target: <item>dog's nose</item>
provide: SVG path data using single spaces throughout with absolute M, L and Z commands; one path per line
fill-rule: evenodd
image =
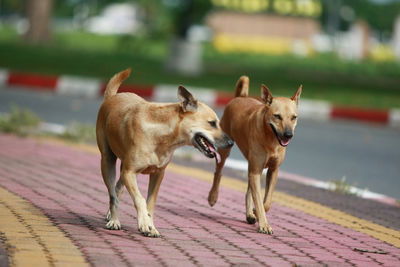
M 285 131 L 284 133 L 284 137 L 288 139 L 291 139 L 293 137 L 293 133 L 290 131 Z
M 227 139 L 228 137 L 227 144 L 228 147 L 232 147 L 234 144 L 234 143 L 228 136 Z
M 224 141 L 225 145 L 224 143 L 224 148 L 229 148 L 233 146 L 234 144 L 233 140 L 228 136 L 229 135 L 224 134 Z

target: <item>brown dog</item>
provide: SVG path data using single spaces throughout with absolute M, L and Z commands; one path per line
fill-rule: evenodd
M 286 148 L 293 136 L 295 127 L 297 122 L 297 112 L 298 102 L 302 89 L 301 85 L 297 91 L 291 98 L 281 97 L 274 98 L 266 86 L 262 84 L 261 93 L 262 101 L 248 97 L 249 81 L 248 77 L 242 76 L 239 80 L 236 86 L 235 98 L 226 106 L 221 122 L 221 126 L 223 130 L 238 146 L 244 156 L 248 161 L 248 187 L 246 197 L 246 218 L 248 223 L 253 224 L 258 220 L 258 232 L 272 234 L 273 232 L 266 218 L 266 213 L 270 208 L 272 195 L 276 181 L 279 167 L 283 161 L 285 156 Z M 218 190 L 221 177 L 221 171 L 230 152 L 230 148 L 226 149 L 221 148 L 219 151 L 221 155 L 221 162 L 217 162 L 213 185 L 209 193 L 208 202 L 212 206 L 216 203 L 218 196 Z M 260 177 L 264 168 L 268 168 L 264 200 L 262 201 L 261 194 Z M 253 210 L 253 202 L 256 209 Z
M 214 111 L 206 105 L 196 100 L 184 87 L 180 86 L 178 90 L 179 103 L 151 103 L 132 93 L 117 93 L 119 86 L 130 74 L 130 68 L 117 74 L 109 81 L 104 96 L 104 102 L 99 110 L 96 128 L 97 143 L 101 153 L 101 169 L 103 178 L 109 193 L 110 203 L 106 227 L 110 229 L 120 230 L 121 226 L 118 217 L 118 207 L 119 199 L 123 191 L 123 184 L 127 189 L 137 210 L 137 219 L 139 231 L 146 236 L 156 237 L 160 236 L 153 222 L 155 204 L 160 185 L 163 178 L 165 169 L 171 159 L 175 149 L 185 145 L 193 145 L 207 157 L 221 159 L 216 149 L 232 147 L 233 143 L 230 138 L 225 135 L 219 126 L 219 120 Z M 151 175 L 148 188 L 147 202 L 139 191 L 136 178 L 139 173 Z M 121 177 L 115 185 L 115 167 L 117 158 L 121 159 Z

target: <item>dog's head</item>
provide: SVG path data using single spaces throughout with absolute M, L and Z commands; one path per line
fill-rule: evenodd
M 195 147 L 206 156 L 210 158 L 215 157 L 218 162 L 220 161 L 220 156 L 217 152 L 218 148 L 228 148 L 233 146 L 233 142 L 222 130 L 220 126 L 219 120 L 215 112 L 205 104 L 200 102 L 186 89 L 182 85 L 178 89 L 178 97 L 180 100 L 180 113 L 182 117 L 180 128 L 183 134 L 187 138 L 187 142 Z
M 291 98 L 283 97 L 273 97 L 271 93 L 268 88 L 264 85 L 262 85 L 261 92 L 261 97 L 266 106 L 266 110 L 264 119 L 267 125 L 271 127 L 280 145 L 286 147 L 289 143 L 294 134 L 295 127 L 297 123 L 298 111 L 298 104 L 299 100 L 302 90 L 302 86 L 300 85 L 295 94 Z

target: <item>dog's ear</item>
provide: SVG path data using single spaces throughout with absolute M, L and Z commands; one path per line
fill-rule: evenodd
M 182 86 L 179 86 L 178 91 L 178 97 L 181 102 L 180 104 L 184 112 L 196 112 L 198 106 L 197 99 L 193 97 L 193 96 L 187 89 Z
M 298 103 L 302 90 L 302 85 L 300 85 L 296 92 L 291 98 L 292 100 L 296 102 L 297 106 L 298 104 Z
M 272 94 L 267 87 L 263 84 L 262 83 L 261 90 L 261 98 L 264 103 L 268 105 L 270 105 L 272 102 L 273 98 Z

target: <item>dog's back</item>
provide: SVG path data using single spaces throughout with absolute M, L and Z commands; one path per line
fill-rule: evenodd
M 235 92 L 235 98 L 230 101 L 226 106 L 222 117 L 220 123 L 222 130 L 235 142 L 236 142 L 239 148 L 243 153 L 246 158 L 247 153 L 248 141 L 252 138 L 248 136 L 249 131 L 244 130 L 250 127 L 249 123 L 251 123 L 250 117 L 254 114 L 264 106 L 262 102 L 255 98 L 248 96 L 249 84 L 249 78 L 246 76 L 241 76 L 236 85 Z
M 120 86 L 125 79 L 129 77 L 131 69 L 127 69 L 114 75 L 108 83 L 104 95 L 104 101 L 99 110 L 96 126 L 96 131 L 97 141 L 100 151 L 104 153 L 110 149 L 120 158 L 124 154 L 120 148 L 123 147 L 124 137 L 124 131 L 121 131 L 121 127 L 120 122 L 129 120 L 130 114 L 138 114 L 141 107 L 140 103 L 146 102 L 145 100 L 139 96 L 133 93 L 117 93 Z

